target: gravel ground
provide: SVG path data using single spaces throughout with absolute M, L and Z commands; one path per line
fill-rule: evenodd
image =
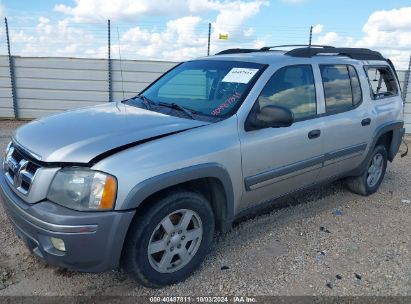
M 398 157 L 389 167 L 384 181 L 378 193 L 369 197 L 363 197 L 350 193 L 340 181 L 287 200 L 287 206 L 237 224 L 230 232 L 216 236 L 212 251 L 199 270 L 184 282 L 158 290 L 152 290 L 142 287 L 130 279 L 121 271 L 112 271 L 101 274 L 78 273 L 47 265 L 28 252 L 21 241 L 17 239 L 4 213 L 3 207 L 0 208 L 0 295 L 172 295 L 176 296 L 197 295 L 361 295 L 411 295 L 411 190 L 411 155 L 402 159 Z M 0 151 L 4 150 L 10 134 L 20 123 L 0 120 Z

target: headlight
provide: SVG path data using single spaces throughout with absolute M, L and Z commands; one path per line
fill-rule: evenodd
M 12 145 L 12 141 L 10 141 L 7 146 L 5 152 L 6 155 L 10 149 Z
M 71 209 L 82 211 L 101 211 L 113 209 L 115 201 L 117 189 L 117 182 L 115 177 L 101 172 L 83 168 L 64 168 L 57 172 L 57 173 L 53 180 L 47 195 L 48 200 Z
M 10 150 L 12 146 L 12 142 L 9 142 L 7 146 L 5 151 L 4 152 L 4 156 L 2 160 L 1 159 L 0 161 L 2 161 L 3 165 L 3 169 L 6 170 L 6 161 L 9 155 L 10 154 L 14 153 L 10 151 Z
M 4 158 L 5 160 L 11 148 L 12 144 L 12 142 L 9 142 L 4 152 Z

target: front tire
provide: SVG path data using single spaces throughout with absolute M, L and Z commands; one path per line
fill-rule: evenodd
M 371 155 L 369 159 L 365 170 L 361 176 L 347 178 L 347 185 L 350 190 L 355 193 L 362 195 L 367 196 L 376 192 L 384 178 L 386 170 L 387 164 L 387 153 L 386 148 L 382 145 L 377 145 Z
M 142 285 L 153 288 L 157 288 L 185 280 L 203 261 L 210 247 L 214 232 L 214 215 L 209 203 L 203 196 L 192 192 L 175 192 L 170 195 L 162 197 L 135 217 L 129 231 L 124 248 L 123 265 L 125 270 Z

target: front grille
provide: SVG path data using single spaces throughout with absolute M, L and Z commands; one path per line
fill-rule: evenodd
M 35 164 L 31 162 L 29 162 L 27 166 L 26 170 L 33 175 L 34 175 L 39 168 L 40 168 L 40 166 Z
M 6 156 L 3 164 L 6 177 L 10 184 L 16 188 L 20 192 L 26 196 L 29 192 L 32 184 L 36 173 L 40 166 L 36 164 L 30 160 L 16 147 L 11 144 L 8 148 L 6 152 Z
M 22 153 L 20 152 L 15 148 L 14 149 L 14 150 L 12 154 L 13 157 L 16 162 L 19 162 L 24 159 L 24 157 Z

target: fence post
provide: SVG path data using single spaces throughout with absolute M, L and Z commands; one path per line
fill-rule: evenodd
M 111 30 L 110 19 L 108 19 L 108 24 L 107 22 L 108 30 L 108 98 L 109 102 L 112 102 L 112 70 L 111 51 Z
M 211 55 L 210 54 L 210 47 L 211 31 L 211 23 L 209 23 L 208 26 L 208 43 L 207 56 Z
M 14 117 L 19 120 L 19 114 L 17 101 L 16 88 L 15 83 L 14 62 L 14 58 L 11 56 L 10 43 L 9 35 L 8 24 L 7 18 L 4 18 L 5 22 L 6 34 L 7 46 L 8 50 L 9 70 L 11 86 L 11 89 L 13 104 Z
M 408 87 L 410 79 L 411 73 L 411 56 L 410 56 L 408 69 L 405 74 L 403 90 L 403 97 L 404 103 L 406 102 Z

